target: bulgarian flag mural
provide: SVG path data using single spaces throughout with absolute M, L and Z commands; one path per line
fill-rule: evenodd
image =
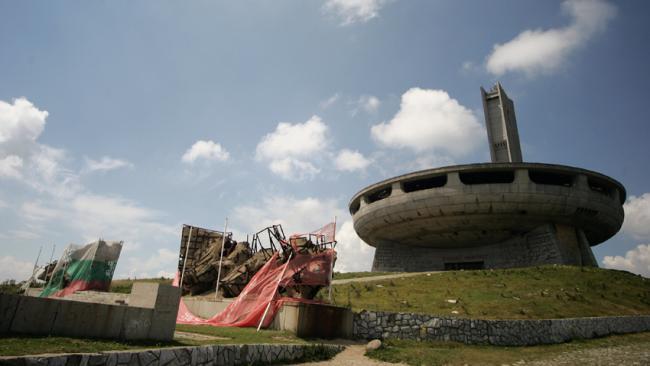
M 121 252 L 123 242 L 107 242 L 101 240 L 82 246 L 71 244 L 67 247 L 54 269 L 52 277 L 40 295 L 40 297 L 63 297 L 78 291 L 88 290 L 107 291 L 111 283 L 114 271 Z

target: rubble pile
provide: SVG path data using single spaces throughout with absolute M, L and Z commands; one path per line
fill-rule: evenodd
M 290 255 L 301 254 L 315 255 L 327 249 L 327 245 L 333 246 L 335 242 L 324 243 L 323 235 L 294 235 L 287 240 L 280 225 L 274 225 L 261 230 L 253 235 L 252 244 L 246 241 L 238 242 L 232 239 L 232 234 L 188 225 L 184 225 L 182 230 L 180 252 L 178 267 L 183 294 L 194 296 L 212 292 L 217 288 L 217 281 L 219 281 L 218 296 L 229 298 L 238 296 L 254 276 L 273 256 L 277 252 L 276 260 L 280 263 L 286 263 Z M 296 298 L 312 299 L 322 286 L 302 284 L 302 273 L 309 270 L 305 267 L 293 275 L 294 286 L 280 289 L 281 295 Z M 222 272 L 219 277 L 219 266 Z

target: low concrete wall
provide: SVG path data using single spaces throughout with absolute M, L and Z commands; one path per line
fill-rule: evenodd
M 517 346 L 560 343 L 576 339 L 586 339 L 610 335 L 650 331 L 650 315 L 607 317 L 577 318 L 537 320 L 490 320 L 446 318 L 423 314 L 376 312 L 370 310 L 354 314 L 354 337 L 363 339 L 385 338 L 455 341 L 470 344 L 487 344 L 503 346 Z
M 306 355 L 324 352 L 334 355 L 343 350 L 344 346 L 334 345 L 295 345 L 260 344 L 256 345 L 211 345 L 195 347 L 180 347 L 145 350 L 94 353 L 90 354 L 70 354 L 12 357 L 0 357 L 0 364 L 5 365 L 122 365 L 147 366 L 180 365 L 247 365 L 257 363 L 269 364 L 273 363 L 299 361 L 303 359 Z
M 295 334 L 299 337 L 328 339 L 339 338 L 352 338 L 353 315 L 350 309 L 336 306 L 321 304 L 310 304 L 294 302 L 285 302 L 276 315 L 269 329 L 284 330 L 289 331 Z
M 233 302 L 233 299 L 223 299 L 222 301 L 218 301 L 200 300 L 187 297 L 184 297 L 183 300 L 188 309 L 195 315 L 205 319 L 209 319 L 218 313 L 222 311 L 229 305 Z
M 4 294 L 0 294 L 0 333 L 11 333 L 37 335 L 52 335 L 132 340 L 146 339 L 171 340 L 173 336 L 180 292 L 178 288 L 167 285 L 135 283 L 130 298 L 132 306 L 117 305 L 72 301 L 55 298 L 45 298 Z

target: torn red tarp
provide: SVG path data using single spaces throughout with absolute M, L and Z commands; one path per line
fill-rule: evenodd
M 313 254 L 296 253 L 287 263 L 278 262 L 278 251 L 269 260 L 254 276 L 238 297 L 226 309 L 209 319 L 204 319 L 192 314 L 181 298 L 177 320 L 177 324 L 202 324 L 219 326 L 258 327 L 268 304 L 271 303 L 262 327 L 266 328 L 270 325 L 283 302 L 288 301 L 314 303 L 319 301 L 281 296 L 277 288 L 281 288 L 301 285 L 324 286 L 330 285 L 331 273 L 336 256 L 336 252 L 332 249 L 327 249 L 319 253 Z M 178 273 L 173 284 L 178 287 Z

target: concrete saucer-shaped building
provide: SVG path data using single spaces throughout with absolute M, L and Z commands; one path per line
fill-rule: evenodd
M 614 179 L 592 171 L 568 166 L 522 162 L 518 136 L 507 133 L 516 131 L 513 105 L 499 84 L 489 94 L 482 90 L 493 163 L 461 165 L 419 171 L 388 179 L 365 188 L 353 196 L 349 206 L 356 232 L 367 243 L 376 248 L 372 271 L 414 271 L 519 267 L 546 264 L 561 264 L 598 266 L 590 247 L 610 239 L 621 227 L 624 216 L 622 205 L 626 197 L 625 188 Z

